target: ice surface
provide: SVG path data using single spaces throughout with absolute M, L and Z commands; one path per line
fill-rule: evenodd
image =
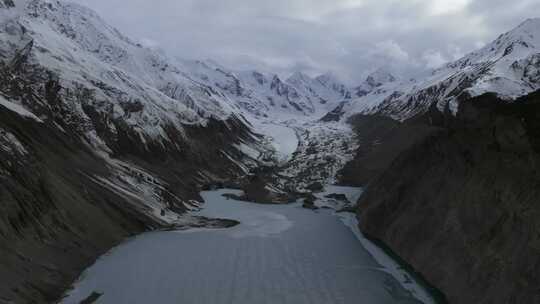
M 202 303 L 274 303 L 310 304 L 323 303 L 421 303 L 375 260 L 354 235 L 331 211 L 315 212 L 301 208 L 299 204 L 287 205 L 262 205 L 229 200 L 221 196 L 226 190 L 201 193 L 206 201 L 205 208 L 199 215 L 231 218 L 239 220 L 241 224 L 232 228 L 215 230 L 201 229 L 181 231 L 147 233 L 126 242 L 101 258 L 85 272 L 62 303 L 78 303 L 93 292 L 103 293 L 96 303 Z
M 293 187 L 300 191 L 305 191 L 308 186 L 313 183 L 318 182 L 325 184 L 335 183 L 335 177 L 337 172 L 348 162 L 352 159 L 358 146 L 358 142 L 354 132 L 350 126 L 345 124 L 339 123 L 306 122 L 298 121 L 288 121 L 287 126 L 295 129 L 297 135 L 300 143 L 294 157 L 281 167 L 279 174 L 288 178 L 277 181 L 283 188 L 288 187 Z
M 293 226 L 293 222 L 289 220 L 286 216 L 278 212 L 274 212 L 270 209 L 264 210 L 261 208 L 253 208 L 253 203 L 245 202 L 236 202 L 232 205 L 229 201 L 224 203 L 221 195 L 226 191 L 215 191 L 203 192 L 202 196 L 205 202 L 222 202 L 220 203 L 207 203 L 205 207 L 199 214 L 210 218 L 222 218 L 233 219 L 241 221 L 241 225 L 225 230 L 229 235 L 234 238 L 255 236 L 262 237 L 277 235 L 289 229 Z
M 252 123 L 254 125 L 256 132 L 260 133 L 270 138 L 271 144 L 275 150 L 279 161 L 283 162 L 287 161 L 291 159 L 293 153 L 297 150 L 299 143 L 298 138 L 294 129 L 283 124 L 271 122 L 253 120 Z
M 257 159 L 260 157 L 261 153 L 261 152 L 257 150 L 250 146 L 243 143 L 242 143 L 235 145 L 236 148 L 247 156 L 253 159 Z
M 424 287 L 420 285 L 414 280 L 411 277 L 403 267 L 389 256 L 380 248 L 366 238 L 360 230 L 356 214 L 347 212 L 340 212 L 336 214 L 346 226 L 350 228 L 362 245 L 383 268 L 397 280 L 405 289 L 410 291 L 415 297 L 421 300 L 425 303 L 434 303 L 434 301 L 429 293 L 427 293 Z M 358 200 L 363 192 L 363 188 L 331 185 L 326 185 L 323 192 L 314 194 L 318 198 L 315 204 L 320 207 L 326 206 L 331 208 L 338 209 L 345 207 L 347 205 L 326 198 L 326 195 L 333 194 L 344 194 L 352 205 L 356 205 Z
M 424 303 L 435 303 L 431 295 L 424 288 L 414 281 L 404 268 L 390 257 L 380 248 L 374 244 L 363 235 L 359 228 L 358 221 L 355 214 L 349 213 L 339 213 L 338 215 L 344 224 L 349 227 L 361 243 L 363 247 L 367 250 L 378 263 L 383 266 L 386 271 L 390 274 L 398 281 L 399 281 L 404 288 L 412 293 L 416 298 L 421 300 Z

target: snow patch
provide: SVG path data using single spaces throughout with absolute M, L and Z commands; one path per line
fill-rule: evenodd
M 261 152 L 249 146 L 244 143 L 239 143 L 241 144 L 235 144 L 234 146 L 240 151 L 247 156 L 251 158 L 256 160 L 257 159 L 261 156 Z
M 297 149 L 299 145 L 299 141 L 295 130 L 292 128 L 282 124 L 271 122 L 251 121 L 255 128 L 255 131 L 269 138 L 272 146 L 275 150 L 277 154 L 278 161 L 282 163 L 286 162 L 291 159 L 293 154 Z
M 8 101 L 7 99 L 0 95 L 0 105 L 6 108 L 11 111 L 16 113 L 23 117 L 32 119 L 38 122 L 43 123 L 43 121 L 31 112 L 29 111 L 21 105 Z

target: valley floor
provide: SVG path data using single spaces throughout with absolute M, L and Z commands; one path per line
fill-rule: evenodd
M 113 249 L 85 271 L 61 303 L 223 303 L 435 303 L 429 293 L 395 261 L 360 233 L 355 214 L 336 211 L 353 207 L 362 192 L 361 188 L 332 186 L 337 172 L 352 156 L 357 147 L 354 132 L 345 124 L 292 121 L 253 121 L 254 128 L 264 135 L 271 155 L 260 154 L 246 146 L 240 149 L 258 159 L 269 157 L 276 164 L 270 186 L 285 191 L 312 193 L 308 188 L 316 182 L 325 188 L 314 192 L 314 205 L 310 208 L 302 208 L 302 200 L 286 205 L 271 205 L 237 201 L 223 194 L 242 195 L 241 190 L 220 190 L 201 192 L 204 204 L 178 219 L 177 223 L 180 230 L 152 232 L 138 236 Z M 220 218 L 239 223 L 234 227 L 220 225 Z
M 241 223 L 237 226 L 224 229 L 193 229 L 189 230 L 147 233 L 126 242 L 98 260 L 96 264 L 86 271 L 62 303 L 78 303 L 94 293 L 98 303 L 313 303 L 423 303 L 432 302 L 421 289 L 405 276 L 400 283 L 387 267 L 382 266 L 332 211 L 325 209 L 314 211 L 303 209 L 300 204 L 282 205 L 264 205 L 236 201 L 222 197 L 224 193 L 238 193 L 234 190 L 216 190 L 202 193 L 205 203 L 204 208 L 195 214 L 206 217 L 235 219 Z M 332 187 L 328 191 L 345 193 L 350 196 L 359 196 L 361 189 Z M 404 284 L 412 285 L 406 289 Z

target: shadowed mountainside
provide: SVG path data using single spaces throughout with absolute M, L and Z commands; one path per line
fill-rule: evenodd
M 395 159 L 383 173 L 373 180 L 358 203 L 361 230 L 366 234 L 385 243 L 446 295 L 450 303 L 535 303 L 540 301 L 540 228 L 538 220 L 540 216 L 540 91 L 510 103 L 498 99 L 494 95 L 488 94 L 462 102 L 456 117 L 432 119 L 426 116 L 424 121 L 437 121 L 440 130 L 417 142 Z
M 114 160 L 95 150 L 80 131 L 88 126 L 80 123 L 57 93 L 65 90 L 52 81 L 43 81 L 29 70 L 14 71 L 3 65 L 1 74 L 0 139 L 0 243 L 0 302 L 11 301 L 18 303 L 42 303 L 55 301 L 75 278 L 100 255 L 127 237 L 146 230 L 168 226 L 177 214 L 184 212 L 190 199 L 198 199 L 198 189 L 208 183 L 227 180 L 244 173 L 227 155 L 240 158 L 240 152 L 233 145 L 255 139 L 247 126 L 234 117 L 224 121 L 209 120 L 206 126 L 186 125 L 182 133 L 172 128 L 167 131 L 171 145 L 141 141 L 141 137 L 121 120 L 93 111 L 92 107 L 86 106 L 85 111 L 91 119 L 92 126 L 107 143 Z M 20 100 L 41 110 L 40 119 L 24 111 L 6 100 Z M 115 126 L 116 134 L 109 134 L 100 125 L 106 122 Z

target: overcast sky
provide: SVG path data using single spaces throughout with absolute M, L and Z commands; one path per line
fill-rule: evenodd
M 516 26 L 527 18 L 540 17 L 540 0 L 285 0 L 72 0 L 93 8 L 111 24 L 129 36 L 150 46 L 162 48 L 170 54 L 189 59 L 212 59 L 234 69 L 259 69 L 284 75 L 297 70 L 312 74 L 331 71 L 346 81 L 357 82 L 368 72 L 381 66 L 408 72 L 436 66 L 460 56 L 479 47 Z

